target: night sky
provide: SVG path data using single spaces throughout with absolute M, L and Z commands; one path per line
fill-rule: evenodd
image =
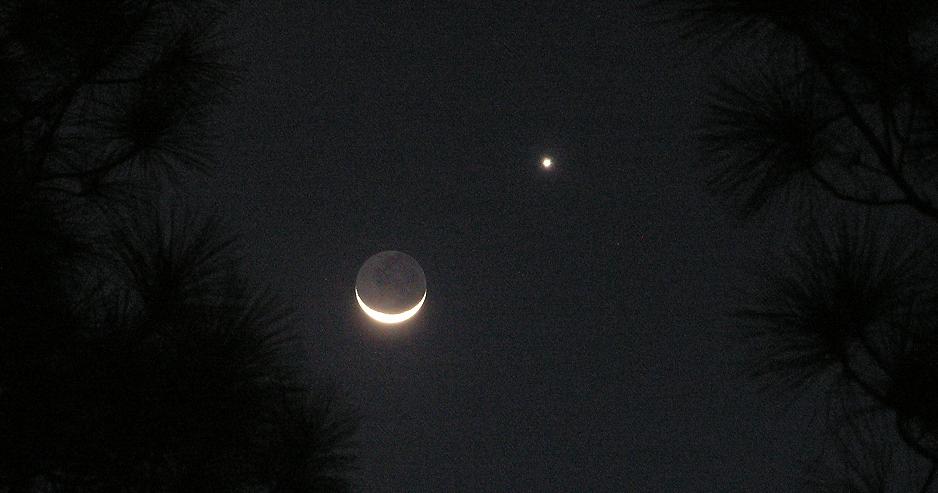
M 707 57 L 687 51 L 672 29 L 652 24 L 636 6 L 623 3 L 520 2 L 452 4 L 287 1 L 243 6 L 226 17 L 226 40 L 242 81 L 219 114 L 219 171 L 198 186 L 243 233 L 249 269 L 299 307 L 310 379 L 334 379 L 342 399 L 362 413 L 357 483 L 364 491 L 753 491 L 795 483 L 796 461 L 807 446 L 797 405 L 783 409 L 757 392 L 739 363 L 742 349 L 724 313 L 733 307 L 725 292 L 740 281 L 737 267 L 771 244 L 772 231 L 745 228 L 699 187 L 707 172 L 697 151 L 694 130 L 710 80 Z M 357 308 L 352 290 L 358 268 L 371 254 L 388 249 L 405 251 L 419 261 L 427 275 L 428 299 L 417 318 L 393 330 L 371 323 Z M 538 166 L 544 154 L 555 159 L 550 171 Z

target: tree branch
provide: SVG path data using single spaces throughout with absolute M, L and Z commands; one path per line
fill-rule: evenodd
M 814 169 L 810 171 L 812 176 L 820 185 L 823 189 L 838 199 L 863 205 L 878 206 L 907 205 L 911 203 L 906 199 L 892 199 L 864 198 L 851 195 L 841 191 L 830 181 Z
M 67 172 L 52 173 L 44 175 L 38 178 L 38 183 L 59 179 L 90 177 L 90 176 L 101 177 L 117 168 L 136 154 L 141 151 L 140 147 L 135 145 L 99 166 L 90 169 Z
M 106 68 L 110 61 L 105 55 L 103 61 L 92 66 L 81 72 L 62 92 L 58 97 L 61 101 L 57 104 L 58 108 L 57 113 L 46 130 L 44 135 L 37 141 L 37 146 L 44 150 L 43 158 L 38 164 L 33 176 L 34 180 L 41 181 L 47 177 L 41 177 L 41 170 L 45 168 L 50 149 L 60 128 L 65 115 L 73 104 L 82 86 L 95 81 L 97 75 Z M 153 4 L 152 0 L 146 5 L 136 24 L 138 26 L 142 25 L 149 16 Z M 128 39 L 136 33 L 138 29 L 129 29 L 126 37 Z
M 869 123 L 865 120 L 852 100 L 831 70 L 829 65 L 832 61 L 825 51 L 823 44 L 810 33 L 805 33 L 803 37 L 809 56 L 813 58 L 822 73 L 844 106 L 848 116 L 852 122 L 871 146 L 878 159 L 889 176 L 906 197 L 908 204 L 932 219 L 938 221 L 938 209 L 926 200 L 919 196 L 912 185 L 903 177 L 893 160 L 894 156 L 890 154 L 889 149 L 881 141 Z

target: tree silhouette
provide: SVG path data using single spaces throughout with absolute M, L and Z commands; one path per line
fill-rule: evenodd
M 0 179 L 0 491 L 342 491 L 350 488 L 355 415 L 338 407 L 334 392 L 305 378 L 293 364 L 298 331 L 285 302 L 250 280 L 241 268 L 237 243 L 219 220 L 201 216 L 172 190 L 191 173 L 211 167 L 211 106 L 223 100 L 234 72 L 222 62 L 215 23 L 231 2 L 220 1 L 27 0 L 0 4 L 0 145 L 4 159 Z
M 647 5 L 664 20 L 680 26 L 682 38 L 704 47 L 693 54 L 713 56 L 722 73 L 711 95 L 700 137 L 705 158 L 712 165 L 708 189 L 735 206 L 742 218 L 750 220 L 784 214 L 798 218 L 797 238 L 792 246 L 768 262 L 757 288 L 742 293 L 735 315 L 751 337 L 753 371 L 768 384 L 802 392 L 823 391 L 822 415 L 830 446 L 806 464 L 811 484 L 825 491 L 929 491 L 938 489 L 938 330 L 938 261 L 933 233 L 938 210 L 938 3 L 925 1 L 835 0 L 824 2 L 756 0 L 669 0 Z

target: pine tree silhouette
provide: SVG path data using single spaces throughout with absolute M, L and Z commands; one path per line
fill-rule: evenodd
M 211 167 L 211 107 L 223 100 L 235 73 L 221 61 L 215 23 L 231 2 L 220 1 L 28 0 L 0 4 L 0 148 L 4 157 L 0 174 L 0 491 L 348 491 L 355 455 L 352 443 L 357 426 L 354 414 L 341 408 L 328 386 L 309 382 L 290 362 L 298 333 L 287 304 L 250 280 L 241 268 L 237 243 L 221 223 L 182 203 L 168 209 L 161 204 L 188 175 Z
M 938 212 L 938 3 L 926 1 L 838 0 L 824 2 L 757 0 L 669 0 L 646 4 L 661 19 L 680 26 L 682 37 L 703 47 L 692 54 L 714 57 L 722 71 L 700 129 L 703 154 L 712 167 L 708 189 L 732 204 L 747 221 L 784 213 L 799 218 L 800 236 L 792 247 L 767 263 L 760 286 L 735 299 L 737 321 L 751 337 L 751 369 L 766 385 L 797 392 L 820 388 L 826 397 L 821 405 L 830 446 L 806 464 L 810 484 L 826 491 L 932 491 L 937 489 L 938 437 L 938 300 L 938 264 L 934 233 Z

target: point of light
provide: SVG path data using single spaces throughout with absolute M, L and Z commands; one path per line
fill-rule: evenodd
M 544 157 L 541 162 L 541 165 L 545 168 L 550 168 L 553 164 L 553 160 L 549 157 Z
M 368 316 L 381 323 L 388 324 L 396 324 L 407 320 L 414 316 L 420 309 L 424 303 L 427 294 L 426 291 L 420 301 L 413 307 L 403 312 L 397 313 L 386 313 L 375 310 L 367 306 L 361 298 L 356 288 L 355 290 L 356 298 L 361 308 Z

